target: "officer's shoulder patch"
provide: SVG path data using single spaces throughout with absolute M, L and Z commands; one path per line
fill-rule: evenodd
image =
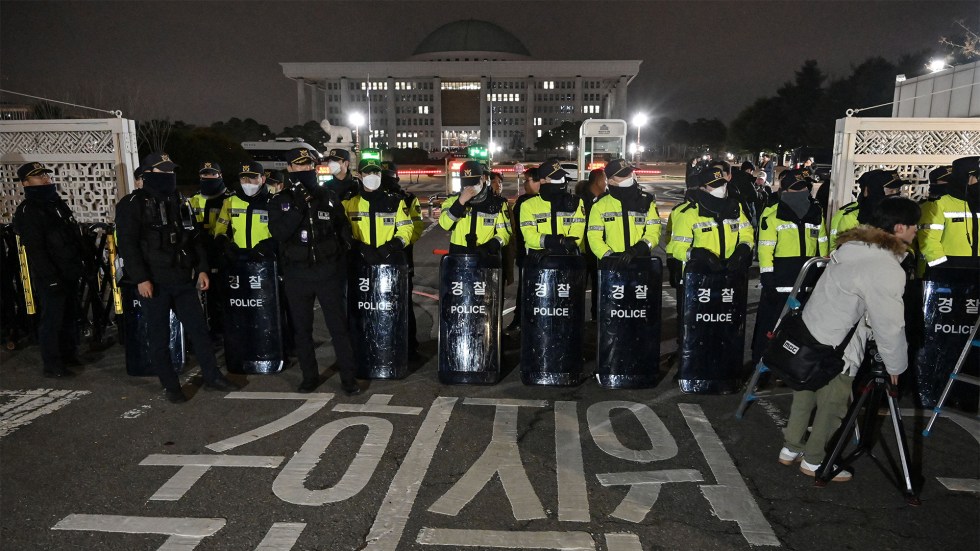
M 291 205 L 290 202 L 286 201 L 282 201 L 280 204 L 281 208 L 282 211 L 286 211 L 290 210 Z

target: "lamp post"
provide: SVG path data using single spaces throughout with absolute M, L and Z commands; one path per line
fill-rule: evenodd
M 349 122 L 355 127 L 354 144 L 354 150 L 357 151 L 358 149 L 359 137 L 359 127 L 364 124 L 364 115 L 358 112 L 353 112 L 349 117 Z
M 637 134 L 636 145 L 634 151 L 634 156 L 633 161 L 636 162 L 636 156 L 641 150 L 640 146 L 640 142 L 641 128 L 647 123 L 648 117 L 643 113 L 637 113 L 632 120 L 633 124 L 637 129 Z

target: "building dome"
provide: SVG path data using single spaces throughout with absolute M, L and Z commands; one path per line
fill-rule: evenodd
M 432 32 L 422 40 L 413 53 L 412 59 L 421 60 L 476 60 L 481 59 L 516 60 L 530 58 L 530 52 L 513 34 L 495 24 L 479 20 L 465 20 L 445 24 Z

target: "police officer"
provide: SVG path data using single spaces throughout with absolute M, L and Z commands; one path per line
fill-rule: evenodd
M 946 193 L 923 208 L 918 237 L 919 249 L 927 264 L 927 270 L 950 267 L 980 269 L 980 255 L 977 250 L 980 243 L 980 189 L 978 182 L 978 157 L 964 157 L 954 161 L 948 174 L 937 176 L 937 182 L 946 182 Z M 930 196 L 933 189 L 930 185 Z
M 626 268 L 634 257 L 649 257 L 660 241 L 661 221 L 653 196 L 641 190 L 634 177 L 634 167 L 624 159 L 616 159 L 606 165 L 605 172 L 608 187 L 606 193 L 602 194 L 591 208 L 588 225 L 588 242 L 593 253 L 600 259 L 615 259 L 615 265 L 620 269 Z
M 350 153 L 344 149 L 330 149 L 325 159 L 332 178 L 328 185 L 337 195 L 340 200 L 344 201 L 350 198 L 359 191 L 358 181 L 353 174 L 350 167 L 351 163 Z
M 210 278 L 217 282 L 221 266 L 224 262 L 222 248 L 215 238 L 219 233 L 224 233 L 227 228 L 228 220 L 222 213 L 222 208 L 225 202 L 233 194 L 227 188 L 222 176 L 221 168 L 217 162 L 206 161 L 200 164 L 199 173 L 200 192 L 191 197 L 190 202 L 199 231 L 199 237 L 202 241 L 210 270 Z M 224 297 L 223 286 L 215 284 L 206 292 L 206 308 L 212 339 L 220 341 L 223 330 L 222 322 Z
M 361 178 L 361 190 L 353 197 L 343 202 L 352 231 L 354 239 L 358 242 L 360 255 L 364 262 L 369 264 L 394 263 L 404 259 L 405 248 L 411 243 L 414 227 L 403 198 L 399 195 L 382 188 L 382 170 L 380 162 L 374 159 L 362 159 L 357 167 Z
M 566 173 L 557 159 L 551 159 L 538 167 L 536 172 L 539 181 L 540 193 L 521 205 L 520 224 L 529 257 L 539 257 L 545 254 L 576 254 L 584 250 L 586 222 L 582 200 L 567 191 Z
M 832 217 L 830 229 L 830 242 L 829 247 L 831 251 L 835 249 L 838 235 L 860 224 L 866 224 L 870 219 L 871 214 L 878 203 L 886 197 L 899 193 L 904 182 L 899 178 L 897 171 L 889 170 L 875 169 L 862 174 L 857 181 L 859 185 L 859 195 L 857 200 L 842 207 Z
M 754 242 L 752 226 L 738 203 L 726 195 L 726 181 L 722 170 L 716 167 L 703 170 L 697 176 L 700 187 L 692 192 L 692 199 L 677 206 L 673 212 L 672 233 L 669 253 L 686 267 L 693 262 L 710 271 L 739 270 L 747 270 L 751 263 Z
M 264 170 L 265 183 L 269 191 L 270 195 L 274 195 L 280 192 L 284 186 L 284 178 L 281 171 L 277 170 Z
M 262 165 L 254 161 L 242 163 L 239 175 L 239 190 L 225 200 L 219 217 L 228 220 L 228 224 L 219 226 L 216 235 L 226 237 L 231 251 L 235 256 L 239 252 L 247 252 L 251 260 L 259 260 L 270 258 L 275 259 L 277 245 L 269 230 L 269 204 L 271 196 L 265 184 Z
M 451 196 L 443 203 L 439 221 L 441 227 L 450 232 L 450 254 L 473 254 L 480 253 L 499 257 L 502 247 L 510 241 L 512 231 L 505 206 L 505 200 L 493 194 L 483 174 L 483 167 L 478 161 L 466 161 L 460 167 L 460 177 L 461 191 Z
M 752 342 L 752 365 L 759 363 L 768 340 L 767 334 L 774 328 L 779 315 L 804 263 L 811 258 L 828 255 L 829 243 L 822 209 L 810 195 L 813 183 L 809 168 L 796 171 L 787 170 L 782 173 L 780 180 L 781 193 L 778 203 L 763 210 L 760 223 L 758 250 L 762 290 Z
M 532 198 L 538 195 L 540 188 L 540 182 L 537 178 L 537 168 L 532 166 L 523 171 L 523 179 L 524 193 L 517 198 L 512 208 L 513 220 L 519 227 L 520 213 L 523 204 Z M 516 305 L 522 304 L 522 287 L 520 283 L 527 251 L 522 231 L 515 231 L 514 235 L 513 246 L 515 254 L 515 263 L 518 268 Z M 520 328 L 521 318 L 519 310 L 515 310 L 514 316 L 510 324 L 506 327 L 506 331 L 513 331 Z
M 13 218 L 13 226 L 25 250 L 33 293 L 37 301 L 39 315 L 38 338 L 41 349 L 44 376 L 55 378 L 74 376 L 67 366 L 81 366 L 77 353 L 79 335 L 77 326 L 78 310 L 77 298 L 79 282 L 84 272 L 84 243 L 79 226 L 67 204 L 63 201 L 49 175 L 52 171 L 38 161 L 21 165 L 17 173 L 24 190 L 25 199 L 18 205 Z
M 412 193 L 404 189 L 399 185 L 400 179 L 396 163 L 389 161 L 382 161 L 381 166 L 382 170 L 381 175 L 382 189 L 399 196 L 402 200 L 412 221 L 413 232 L 409 243 L 405 250 L 405 255 L 407 259 L 410 273 L 409 284 L 409 292 L 412 293 L 414 274 L 414 245 L 420 238 L 425 226 L 422 215 L 422 211 L 419 199 Z M 409 359 L 418 359 L 417 321 L 413 307 L 409 311 Z
M 319 384 L 319 374 L 312 334 L 314 300 L 319 301 L 327 327 L 330 332 L 340 370 L 342 390 L 349 395 L 361 394 L 355 378 L 355 362 L 349 335 L 343 286 L 346 274 L 346 255 L 351 238 L 351 230 L 341 202 L 332 189 L 318 185 L 315 169 L 315 156 L 309 149 L 299 148 L 287 153 L 288 184 L 286 189 L 273 197 L 270 203 L 269 230 L 280 246 L 285 292 L 295 330 L 295 348 L 303 375 L 300 392 L 312 392 Z
M 119 238 L 118 250 L 125 262 L 125 274 L 128 281 L 137 285 L 149 331 L 149 348 L 150 360 L 160 379 L 169 401 L 178 403 L 186 401 L 177 376 L 171 365 L 169 348 L 170 314 L 172 309 L 182 324 L 203 372 L 205 388 L 227 391 L 239 389 L 219 371 L 208 329 L 197 291 L 206 291 L 210 286 L 208 263 L 189 202 L 181 197 L 176 190 L 175 165 L 165 153 L 152 153 L 142 161 L 144 187 L 125 197 L 116 207 L 116 227 Z

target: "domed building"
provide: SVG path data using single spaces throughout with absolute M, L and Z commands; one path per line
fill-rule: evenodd
M 514 34 L 493 23 L 479 20 L 461 20 L 442 25 L 427 35 L 405 61 L 281 63 L 284 75 L 297 83 L 298 123 L 328 119 L 332 125 L 348 126 L 351 113 L 364 114 L 366 128 L 358 129 L 363 147 L 422 148 L 431 151 L 448 150 L 476 143 L 491 143 L 510 153 L 533 147 L 534 141 L 544 132 L 564 122 L 594 118 L 625 118 L 627 113 L 627 87 L 639 70 L 640 60 L 537 60 Z

